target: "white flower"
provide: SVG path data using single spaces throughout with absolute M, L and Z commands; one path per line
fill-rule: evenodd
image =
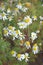
M 36 33 L 40 33 L 40 30 L 37 30 Z
M 0 13 L 0 20 L 2 20 L 2 15 Z
M 17 60 L 22 61 L 21 54 L 17 54 Z
M 25 45 L 27 49 L 31 48 L 30 43 L 31 42 L 27 41 L 26 40 Z
M 32 18 L 31 20 L 30 16 L 26 16 L 25 18 L 24 16 L 24 22 L 28 25 L 32 24 Z
M 18 16 L 17 15 L 17 14 L 21 14 L 20 13 L 18 8 L 14 8 L 12 15 Z
M 15 6 L 19 9 L 23 8 L 22 7 L 22 4 L 20 2 L 19 4 Z
M 32 16 L 32 17 L 34 21 L 37 20 L 37 16 Z
M 34 44 L 32 50 L 33 53 L 36 54 L 39 52 L 39 48 L 37 44 Z
M 23 54 L 17 54 L 17 60 L 21 61 L 25 59 L 25 55 Z
M 9 7 L 7 10 L 8 15 L 10 12 L 11 14 L 11 9 Z
M 21 59 L 24 60 L 25 59 L 25 55 L 23 54 L 21 54 Z
M 7 37 L 9 36 L 7 28 L 4 28 L 3 31 L 4 36 Z
M 41 16 L 39 16 L 40 20 L 43 20 L 43 17 Z
M 11 51 L 12 56 L 15 57 L 16 57 L 17 53 L 16 51 Z
M 2 18 L 3 20 L 7 20 L 7 16 L 5 15 L 7 15 L 4 11 L 2 14 Z
M 5 10 L 5 6 L 3 2 L 1 5 L 1 11 L 4 11 Z
M 8 20 L 11 21 L 13 20 L 13 16 L 8 16 Z
M 27 27 L 27 24 L 24 22 L 18 22 L 20 23 L 16 23 L 18 24 L 20 29 L 23 29 Z
M 37 37 L 37 33 L 33 32 L 32 31 L 31 35 L 32 43 Z
M 28 8 L 24 7 L 22 7 L 21 11 L 25 12 L 29 9 Z
M 30 58 L 28 53 L 25 53 L 25 62 L 28 62 L 29 61 L 29 57 Z
M 43 24 L 43 21 L 40 21 L 40 24 Z

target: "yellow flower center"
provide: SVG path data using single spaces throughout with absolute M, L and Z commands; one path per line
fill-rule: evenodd
M 13 27 L 11 26 L 9 26 L 8 29 L 12 30 Z
M 11 51 L 12 56 L 14 53 L 14 51 Z
M 16 32 L 17 35 L 19 33 L 17 29 Z
M 25 20 L 26 23 L 30 22 L 30 19 L 28 18 L 26 19 Z
M 34 47 L 33 50 L 37 50 L 37 47 Z
M 4 30 L 4 34 L 7 34 L 9 32 L 6 30 Z
M 37 44 L 34 44 L 35 47 L 37 47 Z
M 17 11 L 18 11 L 18 8 L 13 9 Z
M 37 18 L 37 16 L 34 16 L 34 18 Z
M 29 41 L 28 41 L 26 41 L 26 45 L 28 45 L 29 47 L 30 43 Z
M 21 56 L 21 54 L 18 54 L 17 57 L 20 58 Z
M 5 16 L 4 12 L 2 15 L 3 16 Z
M 10 10 L 10 8 L 6 9 L 9 10 Z
M 30 2 L 26 2 L 25 5 L 26 7 L 30 7 L 31 5 L 31 3 Z
M 23 5 L 20 3 L 19 1 L 19 5 Z

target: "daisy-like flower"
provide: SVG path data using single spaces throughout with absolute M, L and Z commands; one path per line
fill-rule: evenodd
M 37 33 L 33 32 L 32 31 L 31 35 L 32 43 L 37 37 Z
M 18 24 L 20 29 L 23 29 L 27 27 L 27 24 L 24 22 L 18 22 L 20 23 L 16 23 Z
M 5 10 L 5 6 L 4 3 L 1 3 L 1 11 L 4 11 Z
M 0 12 L 0 20 L 2 20 L 2 16 Z
M 39 16 L 40 20 L 43 20 L 43 17 L 41 16 Z
M 21 30 L 16 30 L 16 34 L 17 38 L 21 40 L 24 39 L 24 35 L 19 31 Z
M 21 61 L 25 59 L 25 55 L 23 54 L 17 54 L 17 60 Z
M 16 58 L 17 52 L 12 50 L 11 53 L 11 54 L 14 58 L 15 56 Z
M 22 7 L 21 11 L 24 12 L 26 12 L 28 9 L 29 8 L 23 7 Z
M 32 24 L 32 18 L 31 20 L 30 16 L 26 16 L 25 18 L 24 16 L 24 22 L 28 25 Z
M 13 12 L 12 16 L 13 15 L 17 16 L 17 14 L 20 14 L 19 10 L 16 6 L 16 8 L 14 8 Z
M 30 2 L 26 2 L 25 5 L 27 7 L 31 7 L 31 3 Z
M 8 20 L 11 21 L 13 20 L 13 16 L 8 16 Z
M 40 33 L 40 30 L 37 30 L 36 33 Z
M 0 15 L 2 15 L 3 22 L 5 20 L 7 20 L 7 16 L 5 15 L 8 15 L 4 12 Z
M 17 54 L 17 60 L 22 61 L 21 56 L 21 54 Z
M 26 40 L 25 45 L 27 49 L 31 48 L 30 43 L 31 42 L 27 41 Z
M 20 3 L 15 6 L 19 9 L 22 9 L 22 4 Z
M 32 18 L 34 21 L 37 20 L 37 16 L 32 16 Z
M 23 40 L 20 40 L 20 46 L 23 46 L 24 42 Z
M 29 61 L 29 57 L 30 58 L 28 53 L 25 53 L 25 62 L 28 62 Z
M 39 48 L 37 44 L 34 44 L 32 50 L 33 53 L 36 54 L 39 52 Z
M 8 29 L 14 31 L 15 29 L 16 28 L 12 26 L 8 26 Z
M 10 12 L 11 14 L 11 9 L 9 7 L 7 10 L 8 15 Z
M 3 31 L 4 36 L 6 37 L 7 36 L 8 38 L 9 34 L 8 36 L 8 32 L 5 28 Z
M 43 24 L 43 21 L 40 21 L 40 24 Z

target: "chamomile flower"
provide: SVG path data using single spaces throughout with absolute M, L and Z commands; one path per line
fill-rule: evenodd
M 39 52 L 39 48 L 37 44 L 34 44 L 32 50 L 33 53 L 36 54 Z
M 43 20 L 43 16 L 39 16 L 40 20 L 42 21 Z
M 10 36 L 8 35 L 8 31 L 6 30 L 7 29 L 3 30 L 3 33 L 5 37 L 6 37 Z
M 20 40 L 20 46 L 23 46 L 24 42 L 23 40 Z
M 2 16 L 0 12 L 0 20 L 2 20 Z
M 32 43 L 36 38 L 37 40 L 37 33 L 33 32 L 32 31 L 31 35 Z
M 23 29 L 27 27 L 27 24 L 24 22 L 18 22 L 20 23 L 16 23 L 18 24 L 20 29 Z
M 8 16 L 8 20 L 11 21 L 13 20 L 13 16 Z
M 32 18 L 31 20 L 30 16 L 26 16 L 25 18 L 24 16 L 24 22 L 28 25 L 32 24 Z
M 25 53 L 25 62 L 28 62 L 29 61 L 29 57 L 30 58 L 28 53 Z
M 20 3 L 15 6 L 19 9 L 22 9 L 22 4 Z
M 8 15 L 10 12 L 11 14 L 11 9 L 9 7 L 7 10 Z
M 26 12 L 28 9 L 29 8 L 23 7 L 22 7 L 21 11 L 24 12 Z
M 33 15 L 35 16 L 32 16 L 32 18 L 34 21 L 37 20 L 37 16 Z
M 27 41 L 26 40 L 25 45 L 27 49 L 31 48 L 30 43 L 31 42 Z
M 11 53 L 11 54 L 14 58 L 15 56 L 16 58 L 17 52 L 12 50 Z
M 21 56 L 21 54 L 17 54 L 17 60 L 22 61 Z
M 1 3 L 1 11 L 4 11 L 5 10 L 5 6 L 4 3 Z
M 40 21 L 40 24 L 43 24 L 43 21 Z
M 2 14 L 2 18 L 3 20 L 7 20 L 7 15 L 4 11 Z

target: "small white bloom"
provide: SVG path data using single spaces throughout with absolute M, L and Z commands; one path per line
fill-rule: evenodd
M 9 7 L 7 10 L 8 15 L 10 12 L 11 14 L 11 9 Z
M 43 17 L 41 16 L 39 16 L 40 20 L 43 20 Z
M 11 51 L 12 56 L 15 57 L 16 57 L 17 53 L 16 51 Z
M 32 31 L 31 35 L 32 43 L 37 37 L 37 33 L 33 32 Z
M 29 61 L 29 57 L 30 58 L 28 53 L 25 53 L 25 62 L 28 62 Z
M 31 48 L 30 43 L 31 42 L 27 41 L 26 40 L 25 45 L 27 49 Z
M 13 20 L 13 16 L 8 16 L 8 20 L 11 21 Z
M 40 21 L 40 24 L 43 24 L 43 21 Z
M 27 27 L 27 24 L 24 22 L 18 22 L 20 23 L 16 23 L 18 24 L 20 29 L 23 29 Z
M 24 12 L 25 12 L 29 9 L 25 7 L 24 7 L 23 6 L 21 10 Z
M 32 16 L 32 18 L 34 21 L 37 20 L 37 16 Z
M 37 44 L 34 44 L 32 50 L 33 53 L 36 54 L 39 52 L 39 48 Z
M 32 18 L 31 20 L 30 16 L 26 16 L 25 18 L 24 16 L 24 22 L 28 25 L 32 24 Z
M 19 9 L 23 8 L 22 7 L 22 4 L 20 3 L 15 6 Z
M 2 14 L 2 18 L 3 20 L 7 20 L 7 16 L 5 15 L 7 15 L 4 11 Z

